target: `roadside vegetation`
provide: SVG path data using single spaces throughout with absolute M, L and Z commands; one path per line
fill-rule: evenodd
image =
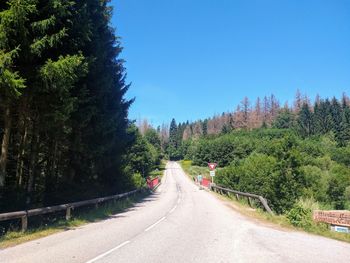
M 312 219 L 312 211 L 314 210 L 323 208 L 320 204 L 311 199 L 300 199 L 288 213 L 280 214 L 275 213 L 272 215 L 265 212 L 262 208 L 258 206 L 251 208 L 246 198 L 241 198 L 238 200 L 232 195 L 225 195 L 215 194 L 221 199 L 230 203 L 234 209 L 249 217 L 269 224 L 270 223 L 291 230 L 300 230 L 330 238 L 350 243 L 350 234 L 331 232 L 328 224 L 315 222 Z M 203 171 L 208 169 L 207 167 L 203 167 L 192 165 L 192 161 L 188 160 L 183 160 L 179 162 L 187 175 L 194 179 L 201 171 L 203 175 Z
M 322 224 L 316 224 L 312 219 L 312 210 L 350 210 L 350 105 L 349 98 L 344 94 L 341 100 L 316 98 L 312 106 L 308 98 L 301 99 L 298 93 L 293 107 L 272 108 L 259 118 L 259 106 L 248 107 L 247 100 L 242 101 L 242 107 L 231 115 L 232 119 L 225 119 L 224 114 L 220 117 L 214 117 L 217 126 L 222 126 L 221 132 L 216 130 L 211 126 L 211 134 L 208 133 L 208 124 L 212 123 L 213 119 L 186 124 L 182 131 L 183 135 L 182 140 L 178 141 L 177 154 L 173 159 L 186 159 L 191 161 L 181 161 L 182 165 L 186 172 L 193 176 L 200 174 L 207 175 L 207 162 L 218 162 L 218 167 L 215 179 L 216 183 L 225 187 L 240 191 L 253 193 L 264 196 L 275 213 L 292 225 L 310 232 L 338 238 L 348 241 L 349 234 L 333 234 Z M 199 136 L 194 130 L 201 128 Z M 261 126 L 256 127 L 257 119 Z M 277 100 L 273 97 L 273 101 L 275 105 Z

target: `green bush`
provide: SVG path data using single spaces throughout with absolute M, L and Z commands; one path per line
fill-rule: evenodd
M 133 173 L 132 179 L 133 183 L 136 188 L 140 188 L 144 186 L 146 181 L 145 180 L 140 173 L 135 173 L 134 175 Z
M 298 227 L 302 228 L 306 230 L 310 230 L 313 225 L 315 224 L 312 218 L 312 216 L 313 210 L 317 210 L 319 208 L 318 204 L 313 201 L 315 200 L 309 199 L 301 199 L 296 203 L 295 203 L 291 210 L 286 215 L 291 224 L 297 227 Z
M 350 207 L 350 201 L 346 197 L 346 187 L 350 186 L 349 146 L 340 148 L 331 132 L 321 136 L 312 136 L 305 138 L 300 137 L 295 131 L 288 129 L 257 129 L 252 131 L 233 131 L 228 134 L 213 136 L 206 136 L 188 143 L 188 155 L 193 161 L 193 165 L 206 166 L 208 162 L 217 162 L 220 169 L 215 179 L 216 183 L 231 188 L 263 195 L 267 199 L 276 213 L 281 214 L 288 212 L 300 198 L 313 198 L 329 209 L 342 209 Z

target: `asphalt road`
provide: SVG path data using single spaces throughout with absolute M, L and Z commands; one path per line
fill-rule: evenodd
M 62 262 L 97 263 L 140 262 L 144 263 L 191 262 L 255 262 L 338 262 L 350 263 L 350 244 L 303 233 L 280 229 L 250 220 L 236 212 L 224 202 L 218 199 L 212 194 L 198 188 L 185 175 L 178 164 L 169 162 L 162 184 L 154 194 L 127 211 L 116 215 L 107 220 L 87 225 L 0 251 L 0 263 L 16 262 L 55 263 Z

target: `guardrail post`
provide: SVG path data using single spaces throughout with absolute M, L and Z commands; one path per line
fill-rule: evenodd
M 252 205 L 252 201 L 250 197 L 246 197 L 248 198 L 248 202 L 250 207 L 254 207 Z
M 273 214 L 273 213 L 269 206 L 268 205 L 267 200 L 264 198 L 260 196 L 259 195 L 259 199 L 262 204 L 267 212 L 271 214 Z
M 23 232 L 27 231 L 28 225 L 28 215 L 26 215 L 28 214 L 24 215 L 21 219 L 22 232 Z
M 237 201 L 239 201 L 239 195 L 237 194 L 235 194 Z
M 66 212 L 66 220 L 70 220 L 71 218 L 71 211 L 72 207 L 67 207 Z

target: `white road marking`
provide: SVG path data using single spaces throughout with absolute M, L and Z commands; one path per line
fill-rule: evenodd
M 130 241 L 126 241 L 122 243 L 116 247 L 112 249 L 111 249 L 104 253 L 86 262 L 87 263 L 92 263 L 102 258 L 116 250 L 128 244 L 129 242 L 130 244 Z
M 150 230 L 154 227 L 161 222 L 167 218 L 165 217 L 162 218 L 155 223 L 150 226 L 146 229 L 145 228 L 145 232 L 149 231 Z
M 169 214 L 173 212 L 174 212 L 174 211 L 177 207 L 177 205 L 175 205 L 169 212 Z

